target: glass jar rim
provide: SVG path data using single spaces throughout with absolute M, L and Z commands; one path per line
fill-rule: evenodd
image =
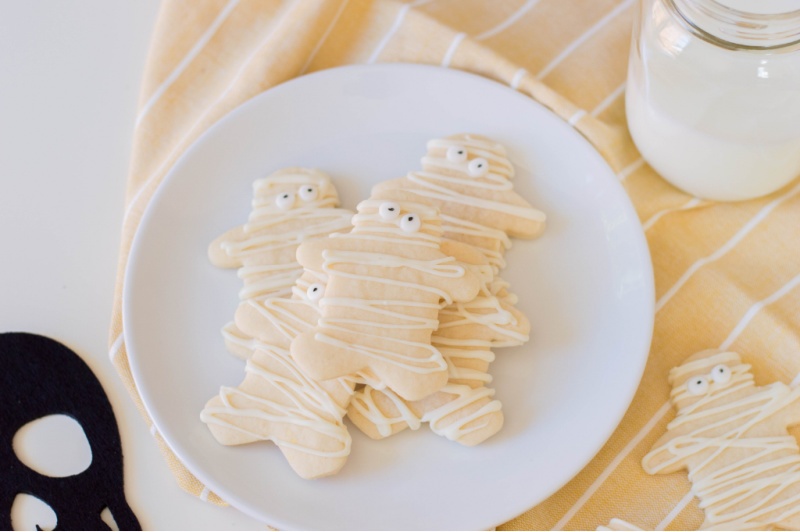
M 722 3 L 717 0 L 664 0 L 667 6 L 690 32 L 710 43 L 728 49 L 742 51 L 777 53 L 790 52 L 800 49 L 800 9 L 777 13 L 757 13 L 740 10 Z

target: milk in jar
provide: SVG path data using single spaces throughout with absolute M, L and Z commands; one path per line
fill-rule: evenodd
M 700 198 L 727 201 L 750 199 L 773 192 L 800 175 L 800 0 L 643 0 L 632 44 L 626 93 L 626 109 L 629 128 L 635 144 L 647 162 L 672 184 Z

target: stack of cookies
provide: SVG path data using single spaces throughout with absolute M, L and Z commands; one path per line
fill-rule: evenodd
M 527 341 L 530 323 L 514 306 L 517 300 L 499 276 L 512 238 L 534 238 L 543 231 L 545 216 L 512 190 L 514 170 L 502 145 L 477 135 L 462 134 L 430 141 L 420 170 L 376 186 L 354 213 L 338 207 L 338 197 L 329 177 L 313 169 L 285 169 L 255 183 L 253 209 L 247 223 L 224 234 L 211 244 L 208 255 L 216 266 L 237 268 L 244 283 L 235 319 L 222 330 L 229 350 L 246 361 L 244 381 L 236 388 L 224 387 L 208 403 L 200 415 L 218 441 L 228 446 L 270 439 L 280 448 L 294 470 L 305 479 L 338 473 L 350 453 L 351 442 L 344 416 L 371 438 L 380 439 L 427 422 L 433 432 L 464 445 L 477 445 L 499 431 L 504 421 L 500 402 L 493 398 L 488 370 L 496 348 L 521 345 Z

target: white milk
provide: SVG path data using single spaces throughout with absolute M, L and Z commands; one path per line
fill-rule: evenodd
M 701 198 L 720 200 L 742 200 L 767 194 L 783 186 L 800 174 L 800 52 L 766 54 L 725 50 L 691 35 L 669 15 L 658 1 L 650 0 L 639 39 L 639 48 L 632 51 L 626 95 L 628 125 L 636 145 L 649 164 L 674 185 Z

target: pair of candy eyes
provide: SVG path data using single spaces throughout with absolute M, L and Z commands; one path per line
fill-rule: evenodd
M 281 209 L 287 210 L 294 206 L 296 197 L 298 197 L 305 202 L 310 202 L 316 200 L 319 193 L 317 187 L 310 185 L 304 185 L 299 188 L 296 194 L 291 192 L 285 192 L 278 195 L 275 201 L 277 206 Z
M 472 177 L 482 177 L 487 174 L 489 167 L 487 160 L 483 158 L 477 158 L 470 160 L 467 166 L 467 172 Z M 467 160 L 467 150 L 460 146 L 451 146 L 447 151 L 446 156 L 449 162 L 462 163 Z
M 401 210 L 399 204 L 392 202 L 384 202 L 379 207 L 379 214 L 382 219 L 386 221 L 390 221 L 398 218 Z M 416 214 L 408 213 L 401 218 L 399 225 L 404 232 L 417 232 L 421 227 L 421 222 L 420 217 Z
M 700 395 L 704 394 L 708 391 L 710 384 L 710 380 L 719 384 L 724 384 L 730 381 L 731 377 L 731 371 L 729 367 L 723 364 L 721 364 L 714 367 L 708 376 L 698 376 L 694 377 L 687 382 L 687 388 L 690 394 L 695 395 Z

